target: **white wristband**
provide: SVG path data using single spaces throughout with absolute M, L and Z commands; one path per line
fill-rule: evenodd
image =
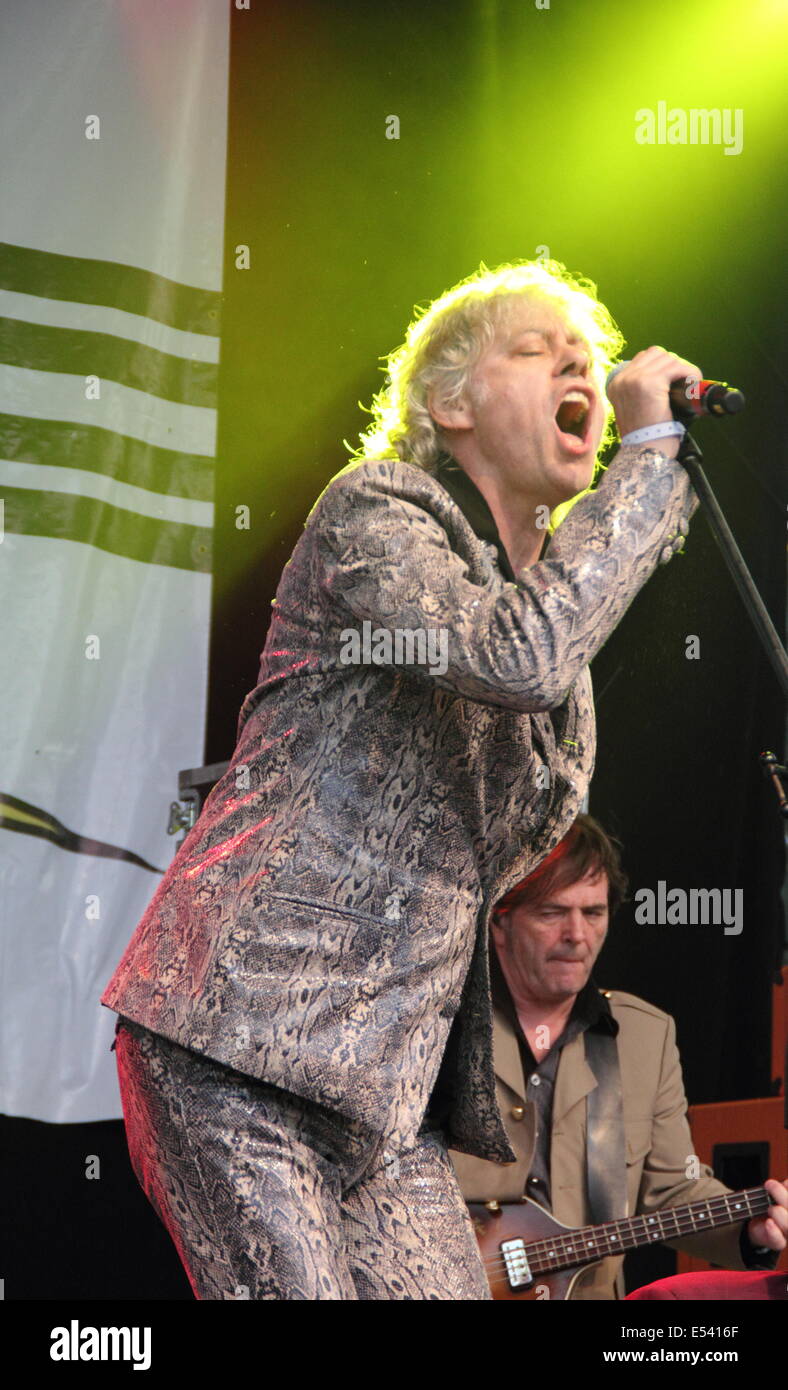
M 672 420 L 629 432 L 621 438 L 621 445 L 644 443 L 651 440 L 671 436 L 683 436 L 686 432 L 686 428 L 679 420 Z

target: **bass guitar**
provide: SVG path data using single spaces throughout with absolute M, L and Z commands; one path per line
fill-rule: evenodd
M 756 1187 L 646 1214 L 580 1228 L 568 1228 L 528 1197 L 517 1203 L 468 1203 L 493 1300 L 563 1300 L 571 1298 L 574 1285 L 583 1272 L 607 1256 L 620 1255 L 636 1248 L 747 1220 L 765 1213 L 773 1201 L 764 1187 Z

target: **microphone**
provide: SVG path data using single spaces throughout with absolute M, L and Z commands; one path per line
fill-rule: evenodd
M 721 416 L 740 412 L 745 404 L 745 397 L 740 390 L 725 383 L 711 380 L 694 381 L 688 378 L 680 378 L 672 383 L 669 389 L 669 398 L 673 415 L 680 420 L 682 416 L 697 417 L 705 415 Z M 618 372 L 629 362 L 621 362 L 611 370 L 606 379 L 606 389 Z

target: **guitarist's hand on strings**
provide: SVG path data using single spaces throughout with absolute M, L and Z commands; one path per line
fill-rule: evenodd
M 768 1215 L 755 1218 L 749 1221 L 747 1227 L 747 1235 L 752 1245 L 768 1248 L 777 1251 L 782 1251 L 788 1243 L 788 1176 L 783 1183 L 771 1178 L 765 1182 L 764 1186 L 776 1204 L 770 1208 Z

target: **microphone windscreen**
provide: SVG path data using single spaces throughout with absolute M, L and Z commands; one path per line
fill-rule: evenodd
M 611 369 L 607 376 L 605 384 L 606 392 L 610 384 L 623 367 L 630 364 L 628 359 L 619 363 Z

